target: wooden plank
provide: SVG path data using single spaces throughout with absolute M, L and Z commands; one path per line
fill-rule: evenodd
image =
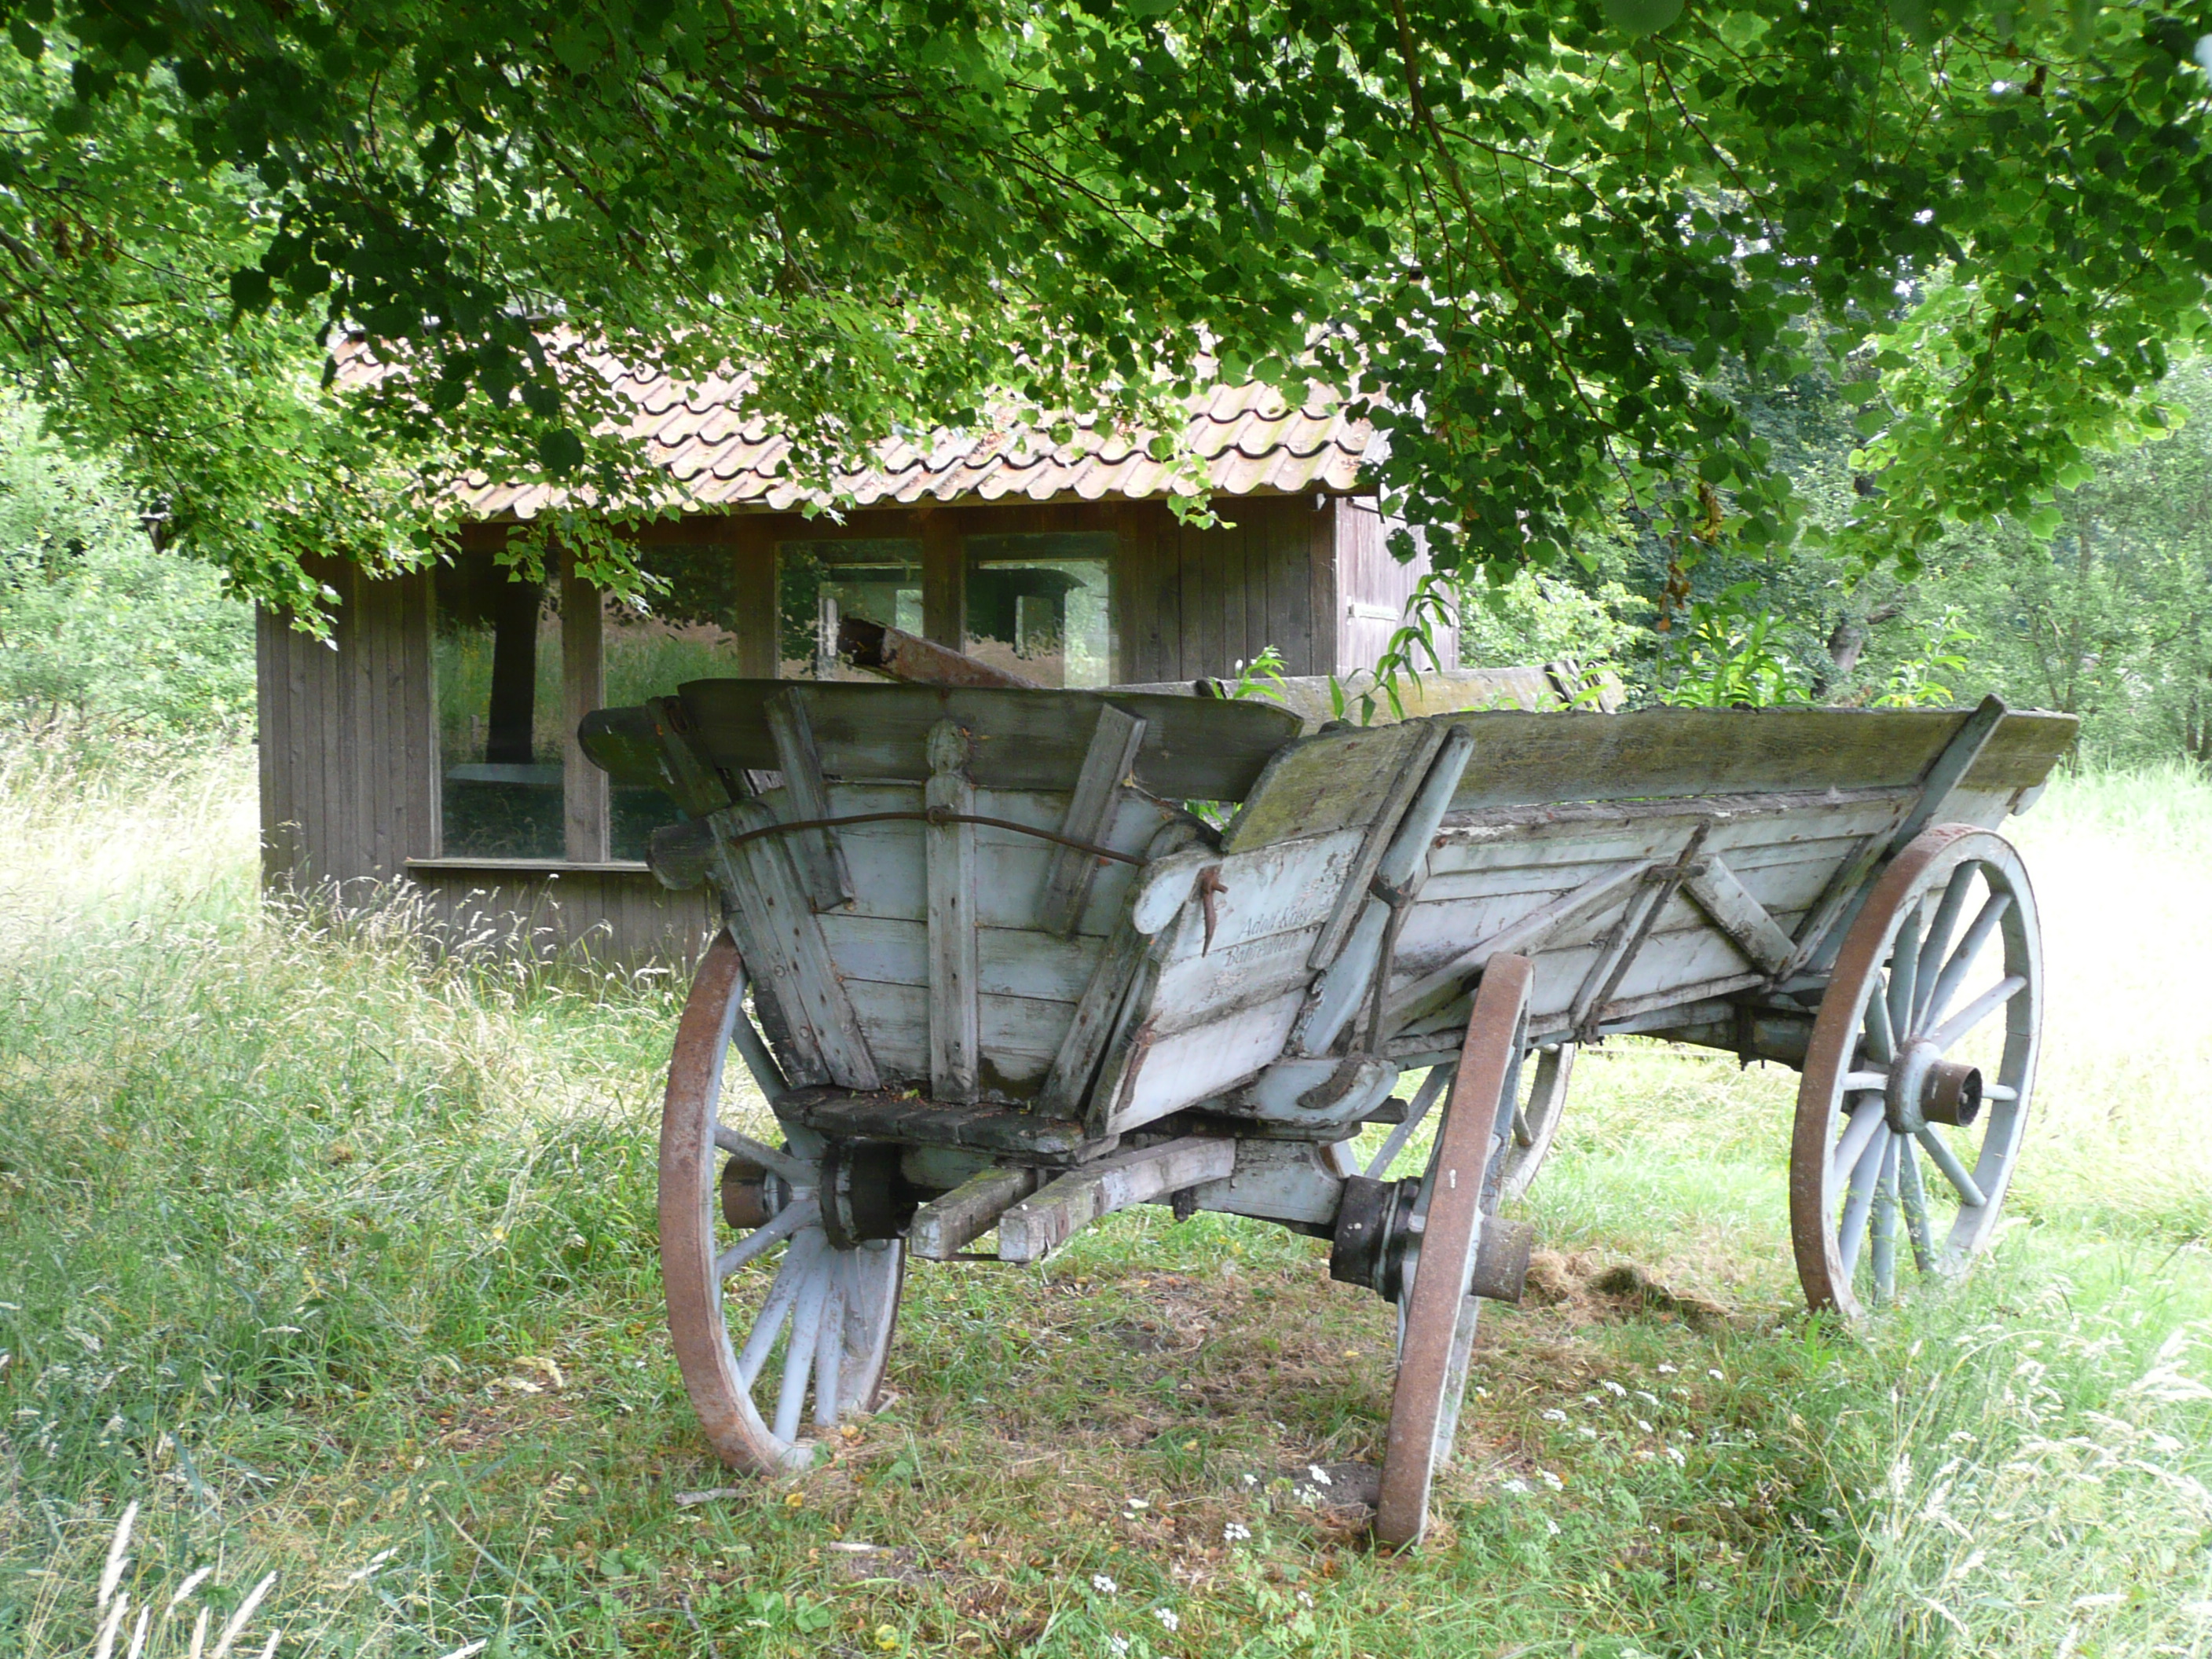
M 975 825 L 969 823 L 931 823 L 925 830 L 930 952 L 930 1070 L 933 1096 L 942 1101 L 967 1103 L 977 1098 L 981 1054 L 977 1000 L 980 991 L 977 952 Z M 947 720 L 933 729 L 928 744 L 932 775 L 925 792 L 928 809 L 966 815 L 974 812 L 974 786 L 966 773 L 972 747 L 967 729 Z
M 434 652 L 434 587 L 431 572 L 426 568 L 401 578 L 407 598 L 404 642 L 406 655 L 406 690 L 399 721 L 398 742 L 402 751 L 408 829 L 404 849 L 405 857 L 435 856 L 442 850 L 440 800 L 441 757 L 435 694 Z
M 1069 791 L 1074 786 L 1108 696 L 1099 692 L 1019 690 L 839 683 L 810 688 L 810 714 L 825 775 L 850 781 L 921 781 L 930 775 L 925 752 L 928 732 L 939 720 L 953 720 L 973 733 L 975 752 L 969 774 L 980 788 Z M 1260 703 L 1204 702 L 1181 696 L 1114 695 L 1111 703 L 1147 723 L 1133 774 L 1138 787 L 1169 799 L 1242 799 L 1273 755 L 1300 730 L 1296 716 Z M 772 769 L 778 764 L 762 708 L 782 687 L 775 682 L 718 679 L 687 683 L 682 698 L 712 759 L 725 769 Z
M 1112 823 L 1146 729 L 1146 722 L 1109 704 L 1100 709 L 1098 721 L 1059 831 L 1072 841 L 1098 845 Z M 1073 847 L 1057 846 L 1051 852 L 1037 912 L 1038 926 L 1048 933 L 1064 936 L 1074 931 L 1101 860 Z
M 1083 994 L 1102 951 L 1103 940 L 1088 935 L 1064 941 L 1029 929 L 981 926 L 978 927 L 978 988 L 982 994 L 1016 995 L 1074 1006 Z M 818 924 L 845 978 L 927 986 L 931 970 L 931 945 L 927 921 L 832 912 L 818 917 Z M 979 865 L 988 866 L 979 848 Z
M 882 1086 L 880 1073 L 805 893 L 775 835 L 721 848 L 723 890 L 738 900 L 739 947 L 757 973 L 756 982 L 769 985 L 791 1036 L 828 1079 L 847 1088 L 868 1091 Z M 715 815 L 717 829 L 731 836 L 768 827 L 776 822 L 771 811 L 758 800 L 746 800 Z M 795 1082 L 817 1081 L 790 1066 Z
M 1462 786 L 1455 812 L 1530 804 L 1675 799 L 1705 795 L 1915 787 L 1967 716 L 1962 713 L 1929 710 L 1874 711 L 1827 708 L 1735 710 L 1654 708 L 1598 718 L 1556 719 L 1542 714 L 1477 713 L 1445 717 L 1474 734 L 1482 759 Z M 2072 717 L 2015 714 L 2007 720 L 2041 725 L 2042 746 L 2013 750 L 2019 788 L 2040 781 L 2072 736 Z
M 1472 744 L 1463 733 L 1450 732 L 1443 726 L 1425 722 L 1408 726 L 1411 739 L 1402 746 L 1401 761 L 1385 791 L 1369 799 L 1372 812 L 1360 850 L 1338 892 L 1333 909 L 1313 946 L 1309 964 L 1317 971 L 1328 967 L 1355 921 L 1372 901 L 1368 890 L 1400 825 L 1429 774 L 1448 735 L 1456 739 L 1457 764 L 1450 769 L 1455 787 Z M 1429 837 L 1449 804 L 1449 792 L 1433 803 L 1434 815 L 1427 817 L 1411 859 L 1425 852 Z
M 1443 730 L 1429 723 L 1411 723 L 1322 733 L 1285 747 L 1274 756 L 1222 840 L 1224 852 L 1238 853 L 1274 842 L 1322 834 L 1354 824 L 1368 830 L 1375 823 L 1378 805 L 1401 786 L 1401 771 L 1415 750 L 1442 742 Z M 1418 773 L 1410 784 L 1403 784 L 1406 799 L 1419 781 Z M 1215 708 L 1239 706 L 1216 702 Z
M 1448 963 L 1389 994 L 1382 1023 L 1385 1031 L 1397 1030 L 1442 1008 L 1462 995 L 1492 957 L 1502 954 L 1536 955 L 1553 934 L 1630 894 L 1652 866 L 1647 860 L 1617 866 L 1526 914 L 1462 951 Z
M 1236 1167 L 1237 1142 L 1224 1138 L 1185 1137 L 1158 1146 L 1113 1154 L 1058 1178 L 999 1217 L 1000 1259 L 1014 1264 L 1039 1261 L 1083 1227 L 1113 1212 L 1176 1191 L 1229 1177 Z
M 796 1091 L 781 1103 L 781 1110 L 788 1119 L 836 1137 L 896 1139 L 921 1145 L 964 1147 L 1019 1156 L 1063 1158 L 1081 1148 L 1085 1137 L 1079 1124 L 991 1106 L 951 1107 L 908 1097 L 871 1096 L 856 1098 L 832 1090 Z
M 1161 1009 L 1158 999 L 1147 999 L 1146 1018 L 1133 1026 L 1126 1054 L 1117 1067 L 1111 1058 L 1093 1100 L 1106 1103 L 1105 1129 L 1115 1133 L 1134 1129 L 1170 1113 L 1217 1097 L 1249 1081 L 1281 1054 L 1304 1000 L 1303 988 L 1294 988 L 1279 996 L 1250 1006 L 1231 1010 L 1177 1031 L 1162 1034 L 1157 1024 Z
M 1091 1085 L 1146 954 L 1146 941 L 1124 917 L 1109 939 L 1073 1012 L 1069 1024 L 1037 1099 L 1037 1110 L 1050 1116 L 1076 1117 L 1084 1113 Z
M 820 819 L 834 815 L 810 718 L 808 690 L 793 685 L 769 698 L 763 711 L 777 754 L 786 821 Z M 823 828 L 796 832 L 783 839 L 817 911 L 829 911 L 851 903 L 855 890 L 836 830 Z
M 569 860 L 583 863 L 602 862 L 609 856 L 610 801 L 608 774 L 586 761 L 578 734 L 585 718 L 605 703 L 601 598 L 597 590 L 574 573 L 573 561 L 564 557 L 560 591 L 563 702 L 562 738 L 565 849 Z
M 1325 967 L 1293 1039 L 1299 1051 L 1311 1055 L 1328 1051 L 1359 1007 L 1370 1004 L 1378 976 L 1386 986 L 1393 968 L 1385 949 L 1394 955 L 1407 908 L 1415 908 L 1426 880 L 1435 830 L 1472 755 L 1472 739 L 1455 730 L 1443 736 L 1434 759 L 1427 764 L 1419 793 L 1399 823 L 1369 882 L 1360 884 L 1363 903 L 1351 942 Z M 1370 885 L 1399 895 L 1395 907 L 1368 891 Z M 1308 963 L 1313 966 L 1328 937 L 1326 926 Z
M 1344 498 L 1334 498 L 1313 515 L 1308 558 L 1308 606 L 1313 630 L 1310 673 L 1324 677 L 1348 672 L 1342 649 L 1343 629 L 1340 613 L 1342 586 L 1341 564 L 1351 503 Z
M 780 611 L 775 568 L 775 520 L 763 514 L 742 514 L 713 521 L 726 531 L 734 578 L 734 594 L 739 666 L 745 675 L 764 679 L 775 678 L 780 668 Z
M 999 1167 L 981 1170 L 952 1190 L 923 1205 L 915 1214 L 907 1236 L 908 1254 L 923 1260 L 946 1261 L 999 1224 L 1003 1212 L 1036 1191 L 1042 1178 L 1034 1169 Z
M 1778 975 L 1790 963 L 1795 944 L 1774 921 L 1764 904 L 1752 895 L 1724 860 L 1714 854 L 1703 860 L 1703 866 L 1685 877 L 1682 889 L 1741 950 L 1748 962 Z

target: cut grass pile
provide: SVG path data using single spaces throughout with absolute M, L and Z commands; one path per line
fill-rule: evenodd
M 2020 829 L 2044 900 L 2051 994 L 2038 1118 L 2006 1237 L 1971 1279 L 1846 1332 L 1796 1312 L 1783 1177 L 1793 1076 L 1627 1043 L 1584 1060 L 1555 1158 L 1531 1198 L 1544 1254 L 1526 1306 L 1488 1310 L 1457 1462 L 1441 1481 L 1430 1543 L 1393 1559 L 1359 1541 L 1358 1467 L 1377 1456 L 1390 1376 L 1390 1310 L 1327 1279 L 1319 1243 L 1221 1218 L 1116 1217 L 1035 1272 L 921 1265 L 911 1276 L 884 1411 L 795 1484 L 737 1483 L 705 1457 L 660 1334 L 652 1235 L 653 1116 L 678 992 L 664 980 L 599 981 L 427 962 L 403 920 L 337 934 L 254 907 L 249 769 L 225 755 L 197 768 L 91 779 L 18 757 L 0 800 L 0 1654 L 118 1656 L 215 1652 L 394 1656 L 667 1654 L 1412 1655 L 2200 1654 L 2212 1641 L 2212 1276 L 2207 1263 L 2212 790 L 2179 777 L 2063 783 Z

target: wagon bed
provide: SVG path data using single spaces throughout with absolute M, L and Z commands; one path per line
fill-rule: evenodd
M 1332 1240 L 1332 1274 L 1398 1301 L 1406 1333 L 1377 1530 L 1398 1542 L 1419 1533 L 1430 1471 L 1448 1452 L 1478 1295 L 1516 1297 L 1528 1231 L 1495 1210 L 1532 1178 L 1557 1124 L 1577 1045 L 1645 1031 L 1803 1067 L 1792 1206 L 1808 1295 L 1848 1311 L 1895 1290 L 1900 1248 L 1934 1273 L 1986 1237 L 2015 1153 L 2033 1072 L 2037 985 L 2032 892 L 1996 826 L 2030 802 L 2075 733 L 2072 717 L 2010 711 L 1656 710 L 1618 715 L 1484 710 L 1320 731 L 1267 704 L 1163 694 L 718 680 L 585 722 L 586 750 L 621 780 L 662 788 L 688 817 L 654 836 L 653 867 L 672 885 L 712 882 L 727 914 L 680 1031 L 663 1138 L 663 1242 L 677 1350 L 711 1438 L 732 1462 L 782 1468 L 808 1455 L 799 1419 L 811 1387 L 817 1426 L 866 1406 L 880 1376 L 906 1257 L 947 1257 L 994 1231 L 1000 1260 L 1032 1261 L 1100 1214 L 1148 1200 L 1261 1217 Z M 732 1047 L 755 1074 L 786 1136 L 771 1148 L 720 1123 L 720 1065 Z M 1944 1019 L 1977 1009 L 1964 975 L 1995 945 L 2007 990 L 1958 1032 Z M 1425 1171 L 1394 1182 L 1389 1164 L 1449 1089 Z M 2003 1052 L 1984 1063 L 1944 1057 L 2001 1014 Z M 1399 1123 L 1364 1173 L 1348 1147 L 1366 1124 Z M 724 1328 L 732 1295 L 760 1308 L 741 1346 Z M 1923 1156 L 1959 1212 L 1942 1242 Z M 764 1287 L 746 1265 L 782 1251 Z M 1410 1104 L 1396 1091 L 1413 1071 L 1429 1074 Z

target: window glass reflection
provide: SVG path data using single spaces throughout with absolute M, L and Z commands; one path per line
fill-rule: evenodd
M 1112 574 L 1115 538 L 1109 532 L 969 536 L 965 539 L 966 651 L 971 656 L 1051 687 L 1098 688 L 1114 683 Z
M 471 553 L 436 570 L 436 627 L 434 650 L 441 761 L 442 847 L 447 856 L 557 859 L 565 855 L 562 754 L 562 702 L 561 629 L 556 599 L 543 583 L 518 580 L 488 553 Z
M 840 662 L 836 647 L 838 622 L 845 617 L 858 617 L 919 635 L 923 632 L 921 544 L 915 538 L 787 541 L 778 544 L 779 673 L 782 678 L 874 679 Z

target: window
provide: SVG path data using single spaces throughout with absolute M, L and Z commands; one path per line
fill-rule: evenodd
M 920 539 L 902 538 L 785 541 L 776 547 L 779 608 L 779 676 L 828 679 L 874 678 L 842 664 L 837 654 L 837 627 L 842 617 L 859 617 L 920 635 L 924 631 L 921 551 Z
M 434 651 L 441 762 L 440 791 L 444 853 L 453 857 L 556 859 L 564 856 L 561 624 L 556 599 L 544 584 L 516 580 L 487 553 L 467 554 L 435 573 L 436 628 Z
M 1115 665 L 1112 577 L 1115 538 L 1110 532 L 971 535 L 965 538 L 966 652 L 974 657 L 1053 688 L 1102 687 L 1113 683 Z
M 744 674 L 738 574 L 736 559 L 727 544 L 685 547 L 654 546 L 647 556 L 650 571 L 667 584 L 647 598 L 646 612 L 607 598 L 601 606 L 605 707 L 636 706 L 653 697 L 673 695 L 684 681 Z M 656 789 L 615 784 L 609 794 L 609 856 L 617 860 L 643 860 L 651 830 L 679 817 L 673 803 Z

